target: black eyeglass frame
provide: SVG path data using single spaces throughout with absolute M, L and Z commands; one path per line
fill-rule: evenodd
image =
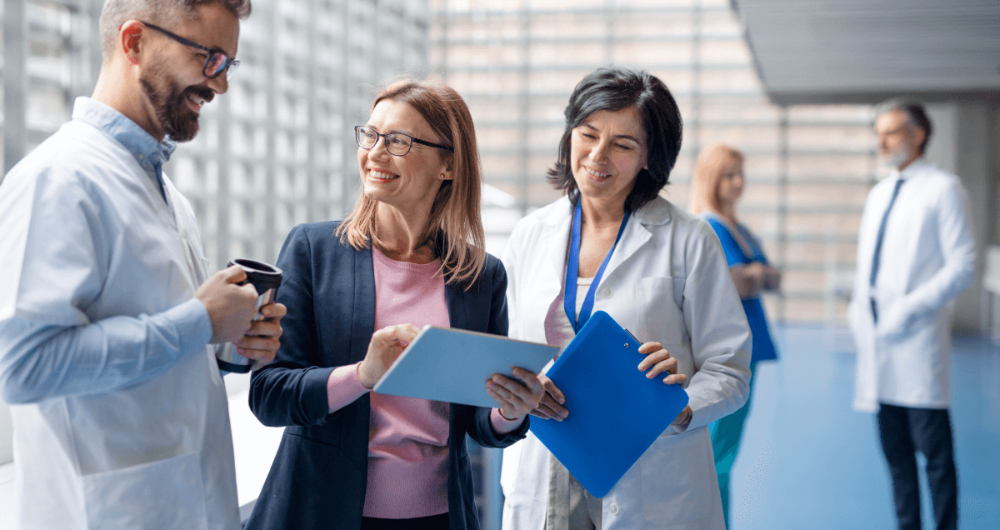
M 380 137 L 385 138 L 384 143 L 386 147 L 386 151 L 395 156 L 405 156 L 410 150 L 414 142 L 427 146 L 445 150 L 450 152 L 454 152 L 453 148 L 419 139 L 410 135 L 403 133 L 380 133 L 366 126 L 354 126 L 356 142 L 359 147 L 368 150 L 373 149 L 377 144 Z M 406 151 L 400 154 L 394 153 L 388 147 L 389 136 L 401 136 L 411 139 Z M 365 147 L 361 142 L 361 129 L 368 129 L 377 137 L 371 147 Z
M 180 36 L 158 26 L 145 22 L 140 22 L 144 25 L 159 32 L 184 45 L 204 51 L 208 54 L 205 61 L 202 72 L 207 78 L 213 79 L 225 72 L 227 81 L 231 79 L 240 64 L 239 60 L 230 57 L 224 51 L 217 49 L 213 49 Z M 225 62 L 214 75 L 209 73 L 209 66 L 215 55 L 220 55 L 225 58 Z

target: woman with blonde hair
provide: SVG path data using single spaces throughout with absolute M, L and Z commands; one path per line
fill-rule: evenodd
M 481 170 L 471 116 L 462 98 L 450 87 L 406 80 L 386 87 L 374 100 L 367 124 L 355 127 L 362 192 L 354 211 L 342 222 L 310 223 L 292 229 L 276 262 L 285 274 L 277 299 L 290 308 L 276 361 L 252 376 L 249 406 L 264 425 L 286 427 L 278 452 L 246 528 L 441 530 L 479 529 L 466 436 L 487 447 L 505 447 L 526 436 L 529 414 L 544 392 L 536 375 L 514 368 L 515 381 L 498 374 L 483 384 L 499 405 L 492 409 L 371 393 L 371 389 L 424 324 L 507 335 L 506 274 L 503 265 L 483 249 L 484 233 L 480 217 Z
M 742 195 L 745 184 L 743 153 L 728 146 L 717 144 L 702 150 L 697 162 L 692 187 L 691 212 L 707 220 L 719 237 L 753 335 L 751 366 L 752 373 L 757 362 L 776 359 L 777 355 L 768 327 L 766 316 L 759 297 L 762 291 L 779 289 L 781 273 L 769 264 L 759 241 L 744 224 L 740 223 L 736 216 L 736 203 Z M 750 404 L 749 397 L 745 406 L 716 422 L 712 431 L 712 442 L 719 485 L 728 524 L 729 502 L 729 474 L 738 451 L 741 435 Z M 751 378 L 751 399 L 754 378 Z

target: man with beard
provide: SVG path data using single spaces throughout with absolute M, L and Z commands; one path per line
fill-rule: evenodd
M 275 358 L 285 307 L 278 304 L 263 307 L 264 321 L 253 322 L 257 294 L 238 266 L 209 275 L 191 207 L 161 170 L 175 144 L 196 136 L 200 107 L 228 89 L 227 78 L 234 71 L 240 20 L 250 14 L 247 0 L 108 0 L 100 18 L 104 62 L 92 97 L 77 99 L 71 120 L 12 169 L 0 187 L 0 389 L 13 415 L 18 527 L 72 529 L 238 529 L 240 525 L 227 397 L 212 345 L 234 342 L 242 354 L 265 364 Z
M 922 157 L 932 129 L 922 105 L 894 99 L 877 108 L 876 128 L 881 158 L 892 173 L 873 187 L 866 201 L 859 234 L 856 280 L 848 316 L 857 347 L 855 409 L 876 413 L 881 441 L 892 479 L 897 518 L 901 530 L 920 529 L 920 499 L 915 451 L 920 451 L 927 459 L 926 470 L 938 529 L 957 529 L 957 480 L 949 413 L 950 302 L 974 280 L 975 246 L 967 210 L 967 196 L 957 177 L 926 162 Z

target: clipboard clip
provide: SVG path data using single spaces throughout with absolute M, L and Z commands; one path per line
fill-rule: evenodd
M 642 342 L 632 333 L 627 328 L 623 328 L 636 342 L 642 344 Z

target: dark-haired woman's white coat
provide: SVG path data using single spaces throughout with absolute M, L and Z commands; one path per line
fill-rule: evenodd
M 688 375 L 686 386 L 694 416 L 686 430 L 669 426 L 602 501 L 602 526 L 604 530 L 631 529 L 713 530 L 725 528 L 708 425 L 740 408 L 747 401 L 750 372 L 751 334 L 719 241 L 709 224 L 658 197 L 633 213 L 599 285 L 593 310 L 605 311 L 644 342 L 657 340 L 678 360 L 678 372 Z M 521 220 L 515 228 L 502 259 L 509 276 L 508 293 L 511 338 L 545 342 L 544 316 L 562 289 L 573 206 L 565 197 Z M 527 439 L 504 450 L 502 480 L 505 498 L 503 530 L 542 530 L 545 525 L 548 490 L 549 451 L 530 433 Z

